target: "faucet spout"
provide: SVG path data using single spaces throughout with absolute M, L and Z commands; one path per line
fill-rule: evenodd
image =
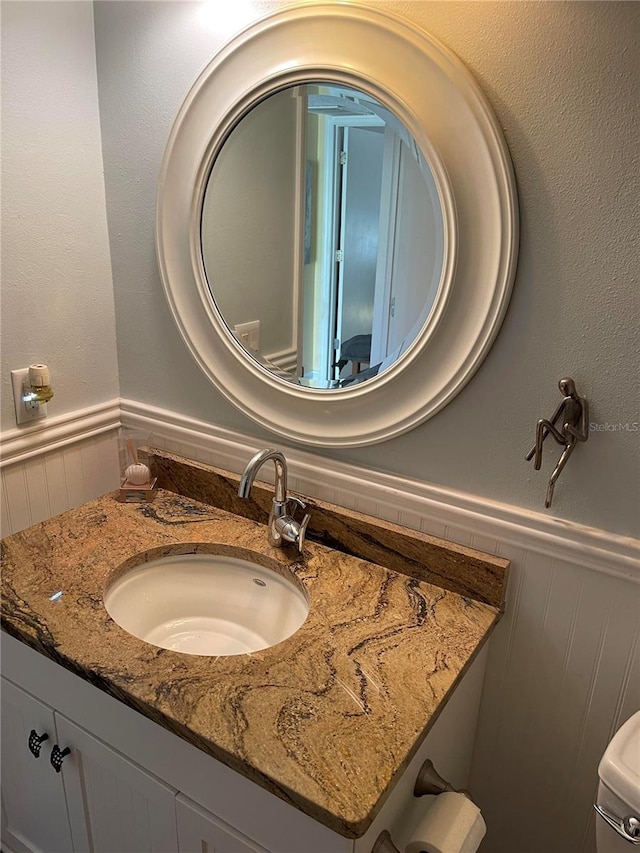
M 238 492 L 239 497 L 247 499 L 250 495 L 251 489 L 256 476 L 261 467 L 269 460 L 273 460 L 275 467 L 275 489 L 274 500 L 284 502 L 287 498 L 287 467 L 286 460 L 282 452 L 274 449 L 265 449 L 255 454 L 247 465 L 240 481 Z
M 275 466 L 275 487 L 268 524 L 269 528 L 269 540 L 275 547 L 282 547 L 286 542 L 295 544 L 301 554 L 303 550 L 307 527 L 310 517 L 307 513 L 300 523 L 293 517 L 296 507 L 305 508 L 305 504 L 296 497 L 287 497 L 287 465 L 285 457 L 280 451 L 272 449 L 266 449 L 255 454 L 247 465 L 241 478 L 238 490 L 238 496 L 245 499 L 249 498 L 253 483 L 259 470 L 267 461 L 272 460 Z

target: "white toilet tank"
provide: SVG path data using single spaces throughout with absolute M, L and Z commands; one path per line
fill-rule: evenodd
M 598 790 L 596 809 L 599 813 L 596 818 L 596 846 L 598 853 L 630 853 L 634 848 L 640 852 L 640 710 L 630 718 L 616 733 L 607 748 L 601 760 L 598 770 L 600 780 Z M 630 838 L 625 838 L 625 834 L 635 836 L 635 846 Z M 612 824 L 617 824 L 617 830 Z

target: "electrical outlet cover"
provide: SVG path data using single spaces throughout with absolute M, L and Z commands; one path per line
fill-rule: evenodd
M 234 331 L 239 340 L 247 350 L 258 353 L 260 350 L 260 321 L 256 320 L 234 325 Z
M 23 384 L 29 373 L 29 368 L 11 370 L 11 375 L 15 410 L 16 416 L 16 424 L 20 425 L 47 417 L 47 403 L 42 403 L 30 404 L 23 401 Z

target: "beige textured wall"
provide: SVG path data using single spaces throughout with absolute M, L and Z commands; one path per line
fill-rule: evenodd
M 50 364 L 55 397 L 48 408 L 49 418 L 118 397 L 114 307 L 106 216 L 97 92 L 93 13 L 91 3 L 7 2 L 2 3 L 2 345 L 1 398 L 2 430 L 16 428 L 9 371 L 37 362 Z
M 221 312 L 230 328 L 239 323 L 260 320 L 260 352 L 265 355 L 292 347 L 294 338 L 293 317 L 294 244 L 291 238 L 295 225 L 296 102 L 290 92 L 281 92 L 261 104 L 242 120 L 224 144 L 209 177 L 202 218 L 203 258 L 208 280 Z

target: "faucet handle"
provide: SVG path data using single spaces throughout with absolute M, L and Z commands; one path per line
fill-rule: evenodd
M 295 540 L 299 553 L 302 553 L 306 537 L 306 533 L 307 527 L 311 518 L 310 514 L 305 514 L 299 525 L 296 521 L 295 526 L 296 533 Z M 297 507 L 305 511 L 307 504 L 302 500 L 295 496 L 289 496 L 287 503 L 287 512 L 290 513 L 290 517 L 293 521 Z
M 311 514 L 305 514 L 300 524 L 297 542 L 297 547 L 299 552 L 302 553 L 305 544 L 307 527 L 311 518 Z
M 287 500 L 287 504 L 295 504 L 290 510 L 292 517 L 295 513 L 296 508 L 299 508 L 305 511 L 306 507 L 306 503 L 299 498 L 294 496 L 289 496 Z M 288 512 L 289 510 L 288 506 L 287 508 Z
M 273 521 L 273 527 L 276 539 L 274 543 L 282 541 L 295 544 L 301 554 L 302 553 L 306 536 L 306 530 L 311 517 L 309 514 L 306 514 L 300 523 L 295 520 L 292 515 L 285 514 L 277 517 Z

